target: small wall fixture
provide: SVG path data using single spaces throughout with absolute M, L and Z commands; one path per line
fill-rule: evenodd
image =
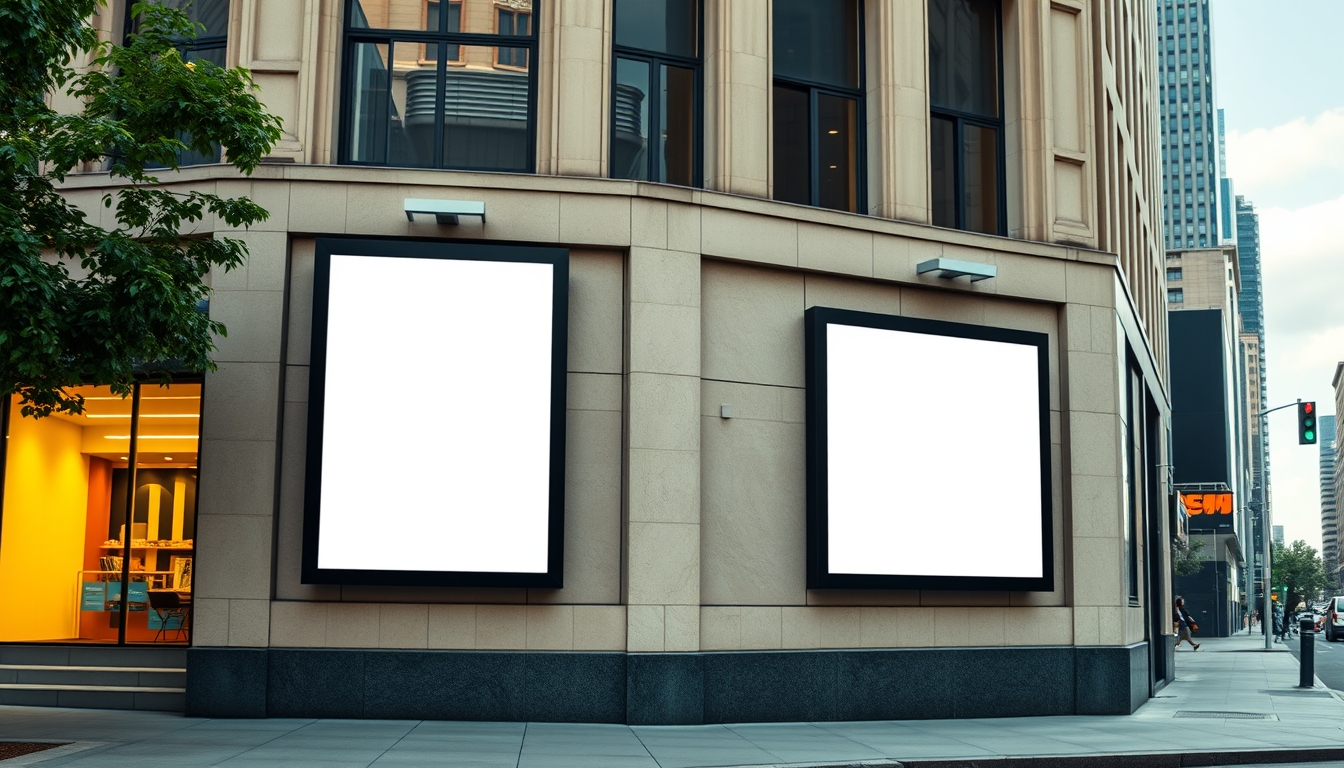
M 440 225 L 458 225 L 460 217 L 478 217 L 483 225 L 485 221 L 485 203 L 480 201 L 419 199 L 404 199 L 404 208 L 408 221 L 415 221 L 415 214 L 433 215 Z
M 975 282 L 996 277 L 997 273 L 996 266 L 986 264 L 942 258 L 936 258 L 917 264 L 917 273 L 922 275 L 932 272 L 937 272 L 939 277 L 946 279 L 953 279 L 961 277 L 969 277 L 971 282 Z

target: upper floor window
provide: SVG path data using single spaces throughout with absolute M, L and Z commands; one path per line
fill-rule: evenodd
M 206 60 L 220 67 L 226 67 L 226 57 L 229 11 L 229 0 L 156 0 L 153 4 L 178 9 L 184 12 L 190 20 L 198 25 L 196 39 L 178 43 L 184 62 Z M 219 163 L 222 156 L 220 149 L 217 145 L 211 153 L 203 153 L 189 149 L 178 152 L 178 163 L 182 166 Z M 140 17 L 132 15 L 134 4 L 128 5 L 125 33 L 133 34 L 139 31 Z
M 535 168 L 536 88 L 533 65 L 537 50 L 536 15 L 541 0 L 348 0 L 344 37 L 345 63 L 341 129 L 341 162 L 357 164 L 526 172 Z
M 1006 211 L 1004 189 L 1001 40 L 1001 20 L 998 0 L 929 0 L 929 43 L 931 187 L 934 225 L 994 234 L 1006 233 Z
M 1168 303 L 1183 303 L 1184 299 L 1183 289 L 1178 288 L 1168 290 Z
M 851 212 L 864 212 L 864 152 L 859 130 L 863 123 L 862 42 L 859 32 L 861 0 L 773 0 L 773 196 L 778 200 Z
M 700 52 L 700 9 L 698 0 L 616 0 L 613 11 L 614 55 L 610 157 L 611 177 L 644 180 L 688 186 L 701 186 L 701 126 L 702 82 Z

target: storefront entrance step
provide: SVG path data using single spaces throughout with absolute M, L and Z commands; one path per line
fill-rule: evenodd
M 155 710 L 181 712 L 185 705 L 185 693 L 183 688 L 169 687 L 72 685 L 17 683 L 2 683 L 0 687 L 0 705 L 52 706 L 78 708 Z
M 37 684 L 91 686 L 114 686 L 180 689 L 186 686 L 186 671 L 180 668 L 127 667 L 79 665 L 80 666 L 0 664 L 0 684 Z

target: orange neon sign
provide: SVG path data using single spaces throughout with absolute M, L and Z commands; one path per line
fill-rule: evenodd
M 1195 492 L 1179 494 L 1190 516 L 1205 514 L 1210 515 L 1231 515 L 1233 511 L 1233 494 L 1229 492 Z

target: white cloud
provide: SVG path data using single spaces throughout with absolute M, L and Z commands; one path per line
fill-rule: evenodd
M 1244 132 L 1230 130 L 1226 137 L 1228 174 L 1234 181 L 1236 191 L 1262 203 L 1296 205 L 1344 194 L 1344 112 L 1344 107 L 1323 112 L 1310 120 L 1301 118 L 1268 129 L 1262 128 Z

